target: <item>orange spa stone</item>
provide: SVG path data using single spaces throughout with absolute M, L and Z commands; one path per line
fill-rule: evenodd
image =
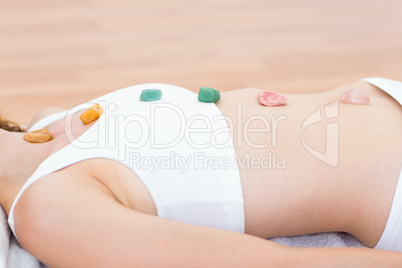
M 44 143 L 53 140 L 53 136 L 50 132 L 49 130 L 45 129 L 39 129 L 41 130 L 37 130 L 29 132 L 24 135 L 24 140 L 31 143 Z
M 103 108 L 98 104 L 94 104 L 88 109 L 82 113 L 80 117 L 81 121 L 85 124 L 88 124 L 98 119 L 103 113 Z

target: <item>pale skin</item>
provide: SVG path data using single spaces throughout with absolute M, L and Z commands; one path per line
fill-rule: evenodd
M 369 247 L 374 247 L 383 232 L 389 213 L 402 162 L 402 108 L 393 98 L 366 82 L 360 81 L 324 93 L 305 95 L 284 94 L 288 100 L 287 106 L 269 108 L 259 105 L 256 95 L 260 89 L 246 89 L 224 92 L 217 106 L 233 123 L 232 134 L 236 152 L 241 156 L 249 153 L 251 157 L 262 157 L 272 152 L 286 160 L 286 168 L 239 167 L 245 203 L 246 235 L 215 229 L 181 223 L 157 217 L 156 209 L 151 197 L 138 176 L 124 165 L 114 160 L 94 159 L 83 161 L 41 178 L 26 190 L 15 208 L 15 225 L 18 238 L 23 247 L 50 267 L 171 267 L 189 266 L 214 267 L 293 267 L 378 267 L 382 265 L 398 267 L 402 261 L 402 253 L 369 249 L 345 248 L 332 249 L 324 248 L 297 249 L 278 245 L 261 238 L 331 231 L 341 231 L 353 234 Z M 64 121 L 58 120 L 46 127 L 54 134 L 54 141 L 42 144 L 30 144 L 23 140 L 23 133 L 12 133 L 0 130 L 0 203 L 8 215 L 17 193 L 43 160 L 69 143 L 65 136 Z M 325 150 L 326 122 L 339 122 L 339 164 L 334 168 L 311 156 L 302 145 L 301 132 L 303 122 L 314 112 L 339 99 L 340 93 L 351 88 L 358 88 L 370 95 L 371 103 L 366 107 L 339 102 L 339 117 L 309 126 L 304 133 L 305 142 L 318 150 Z M 244 126 L 246 120 L 257 113 L 268 119 L 269 127 L 261 120 L 249 120 L 249 128 L 267 128 L 265 132 L 243 134 L 236 126 Z M 78 112 L 73 118 L 72 130 L 77 137 L 92 126 L 81 124 Z M 46 110 L 33 119 L 30 125 L 45 116 L 58 110 Z M 266 148 L 256 150 L 255 145 L 268 144 Z M 238 115 L 239 100 L 242 106 L 240 123 Z

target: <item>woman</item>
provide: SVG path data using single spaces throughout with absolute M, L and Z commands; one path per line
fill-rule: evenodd
M 170 85 L 154 84 L 141 85 L 114 92 L 73 108 L 41 119 L 44 114 L 34 117 L 27 130 L 46 128 L 53 134 L 53 141 L 41 144 L 28 143 L 23 139 L 24 133 L 0 131 L 1 152 L 0 203 L 9 216 L 10 226 L 23 247 L 50 267 L 215 266 L 343 266 L 348 265 L 377 267 L 381 264 L 398 266 L 402 261 L 399 245 L 397 219 L 399 215 L 397 187 L 402 164 L 402 144 L 401 105 L 393 97 L 378 88 L 391 89 L 391 94 L 398 95 L 398 82 L 379 79 L 369 79 L 340 87 L 325 93 L 301 95 L 286 95 L 287 106 L 267 107 L 258 104 L 258 89 L 246 89 L 223 93 L 220 101 L 215 104 L 198 102 L 194 93 Z M 365 249 L 297 249 L 277 245 L 260 238 L 294 235 L 328 231 L 350 232 L 368 246 L 394 250 L 388 251 Z M 356 87 L 371 98 L 370 105 L 354 105 L 338 101 L 342 93 Z M 98 121 L 85 125 L 79 117 L 92 103 L 99 103 L 105 111 Z M 143 102 L 139 100 L 141 90 L 150 88 L 161 89 L 163 96 L 158 102 Z

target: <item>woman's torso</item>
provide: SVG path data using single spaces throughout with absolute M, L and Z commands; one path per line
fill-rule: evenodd
M 270 108 L 262 106 L 257 102 L 258 89 L 246 89 L 222 93 L 221 101 L 216 104 L 220 111 L 231 120 L 233 126 L 231 134 L 238 158 L 240 175 L 245 202 L 246 232 L 262 236 L 269 236 L 269 233 L 257 230 L 258 223 L 272 217 L 273 209 L 262 209 L 261 204 L 275 204 L 275 211 L 281 211 L 284 219 L 299 206 L 288 211 L 285 205 L 274 200 L 292 198 L 300 202 L 300 210 L 306 201 L 327 195 L 332 196 L 342 192 L 336 185 L 342 184 L 350 193 L 359 188 L 355 201 L 365 200 L 367 206 L 375 203 L 379 211 L 390 205 L 391 200 L 385 198 L 383 202 L 371 197 L 384 192 L 392 193 L 396 183 L 396 168 L 383 171 L 385 167 L 401 149 L 402 128 L 401 123 L 401 107 L 388 95 L 365 82 L 361 81 L 324 93 L 305 95 L 286 95 L 289 105 Z M 96 158 L 83 161 L 67 167 L 45 176 L 36 182 L 37 186 L 41 184 L 46 187 L 46 177 L 82 173 L 88 174 L 96 181 L 104 185 L 121 204 L 131 209 L 150 214 L 157 215 L 157 210 L 150 194 L 140 177 L 126 166 L 114 160 Z M 355 86 L 366 91 L 372 99 L 369 106 L 347 105 L 339 101 L 339 96 L 342 91 Z M 55 135 L 51 151 L 56 152 L 71 143 L 65 136 L 65 122 L 61 118 L 46 127 Z M 331 155 L 324 156 L 328 122 L 338 126 L 338 150 Z M 72 130 L 76 138 L 86 132 L 92 125 L 82 125 L 77 113 L 72 119 Z M 311 184 L 321 183 L 329 185 L 319 193 L 315 192 L 306 197 L 305 191 L 294 191 L 299 187 Z M 376 184 L 379 180 L 391 182 L 363 191 L 355 183 L 365 181 L 369 184 Z M 322 121 L 303 126 L 309 116 L 320 109 Z M 352 214 L 353 210 L 348 203 L 340 203 L 338 198 L 333 199 L 339 206 Z M 331 204 L 315 204 L 317 211 L 327 209 Z M 257 128 L 266 128 L 263 133 L 252 133 Z M 332 114 L 326 120 L 324 111 Z M 295 189 L 289 189 L 288 185 L 294 185 Z M 381 220 L 387 220 L 384 212 Z M 312 150 L 318 151 L 322 154 L 314 154 Z M 381 214 L 372 213 L 381 219 Z M 245 131 L 248 127 L 249 131 L 245 138 Z

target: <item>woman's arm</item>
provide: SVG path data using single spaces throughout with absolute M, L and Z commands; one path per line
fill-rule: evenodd
M 97 180 L 89 177 L 72 176 L 57 172 L 42 179 L 29 187 L 21 198 L 15 210 L 16 227 L 18 239 L 27 250 L 50 267 L 190 267 L 344 267 L 348 266 L 359 267 L 378 267 L 384 264 L 390 266 L 402 263 L 402 253 L 389 252 L 364 249 L 299 249 L 286 247 L 258 238 L 231 232 L 181 223 L 140 213 L 129 209 L 118 203 L 110 191 Z
M 48 108 L 46 108 L 39 111 L 32 119 L 26 127 L 25 131 L 26 130 L 30 129 L 35 123 L 44 118 L 50 115 L 60 112 L 64 111 L 64 109 L 52 107 Z

